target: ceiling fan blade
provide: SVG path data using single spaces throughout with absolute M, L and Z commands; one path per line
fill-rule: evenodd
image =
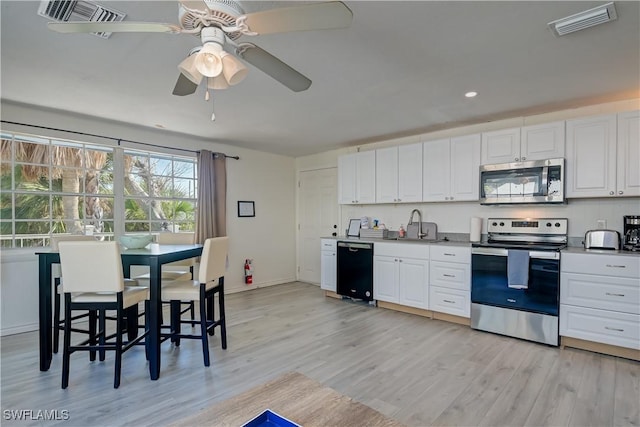
M 82 33 L 105 32 L 164 32 L 177 34 L 182 32 L 182 28 L 178 25 L 165 23 L 139 22 L 48 22 L 48 29 L 61 33 Z
M 194 83 L 190 80 L 183 74 L 181 73 L 179 77 L 173 90 L 173 95 L 182 96 L 189 95 L 194 93 L 198 87 L 198 84 Z
M 303 91 L 309 88 L 312 82 L 306 77 L 277 58 L 256 45 L 249 43 L 241 43 L 236 50 L 236 53 L 243 59 L 295 92 Z
M 188 10 L 196 10 L 200 11 L 207 12 L 209 9 L 207 5 L 204 0 L 179 0 L 180 3 Z
M 250 31 L 259 34 L 266 34 L 299 31 L 344 28 L 348 28 L 351 24 L 353 15 L 351 10 L 343 3 L 339 1 L 281 8 L 246 14 L 244 20 L 248 26 Z

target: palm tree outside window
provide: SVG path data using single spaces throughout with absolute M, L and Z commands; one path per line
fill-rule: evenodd
M 81 233 L 91 227 L 96 235 L 113 240 L 114 234 L 123 233 L 173 231 L 182 230 L 193 231 L 195 226 L 196 186 L 197 171 L 195 157 L 180 156 L 58 139 L 22 134 L 2 132 L 0 136 L 0 244 L 1 248 L 41 246 L 48 246 L 49 236 L 56 233 Z M 114 171 L 122 171 L 121 179 L 113 179 L 119 175 Z

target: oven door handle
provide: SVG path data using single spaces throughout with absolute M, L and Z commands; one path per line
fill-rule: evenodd
M 471 251 L 472 255 L 478 254 L 481 255 L 502 256 L 506 257 L 508 254 L 508 250 L 503 248 L 494 248 L 478 247 L 474 247 Z M 530 258 L 541 259 L 550 259 L 555 260 L 560 258 L 560 253 L 556 251 L 530 251 L 529 254 Z

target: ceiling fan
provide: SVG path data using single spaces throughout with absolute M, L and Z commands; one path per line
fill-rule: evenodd
M 224 89 L 241 81 L 247 75 L 247 69 L 235 56 L 240 58 L 261 70 L 293 91 L 298 92 L 309 89 L 311 80 L 253 43 L 236 41 L 242 36 L 251 36 L 298 31 L 345 28 L 350 26 L 353 14 L 343 2 L 334 1 L 293 6 L 250 13 L 245 13 L 239 3 L 233 0 L 179 0 L 179 24 L 144 22 L 48 22 L 48 29 L 62 33 L 141 32 L 162 32 L 176 34 L 189 34 L 200 37 L 202 45 L 194 48 L 179 66 L 180 74 L 173 91 L 174 95 L 184 96 L 194 93 L 202 80 L 206 77 L 207 89 Z M 236 55 L 228 54 L 225 47 Z

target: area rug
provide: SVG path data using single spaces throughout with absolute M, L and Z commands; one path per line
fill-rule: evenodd
M 383 427 L 401 427 L 401 424 L 362 404 L 297 372 L 292 371 L 265 384 L 253 388 L 241 394 L 207 408 L 195 415 L 181 421 L 175 426 L 241 426 L 265 410 L 269 409 L 286 418 L 304 427 L 352 426 Z

